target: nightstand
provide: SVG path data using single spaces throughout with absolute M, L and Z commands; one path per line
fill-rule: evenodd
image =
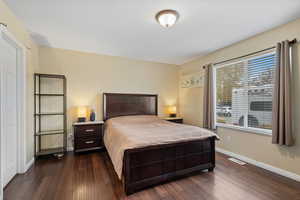
M 167 118 L 162 118 L 165 120 L 176 123 L 181 123 L 182 125 L 183 121 L 183 118 L 179 117 L 165 117 Z
M 104 122 L 102 121 L 96 121 L 92 122 L 77 122 L 73 124 L 74 130 L 74 151 L 77 152 L 81 152 L 85 151 L 96 150 L 104 148 L 103 139 L 103 128 Z

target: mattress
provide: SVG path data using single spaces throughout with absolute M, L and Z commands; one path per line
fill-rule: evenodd
M 164 120 L 156 116 L 152 115 L 140 115 L 136 116 L 124 116 L 120 117 L 112 118 L 106 121 L 105 126 L 104 139 L 104 143 L 111 159 L 115 170 L 120 180 L 122 177 L 122 173 L 124 152 L 128 149 L 140 148 L 154 145 L 175 143 L 196 140 L 202 139 L 206 139 L 209 137 L 216 137 L 218 140 L 218 136 L 213 132 L 209 130 L 202 128 L 194 126 L 175 123 Z

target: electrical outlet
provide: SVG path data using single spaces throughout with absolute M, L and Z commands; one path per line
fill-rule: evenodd
M 72 151 L 73 149 L 73 143 L 74 137 L 73 133 L 69 133 L 67 136 L 67 145 L 68 151 Z
M 73 134 L 71 133 L 72 134 L 68 134 L 67 139 L 71 141 L 73 140 Z

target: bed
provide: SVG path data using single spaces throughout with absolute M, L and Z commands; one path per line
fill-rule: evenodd
M 163 120 L 157 117 L 157 112 L 158 96 L 146 94 L 135 94 L 103 93 L 103 118 L 105 121 L 105 126 L 104 143 L 113 164 L 115 170 L 119 178 L 123 182 L 125 193 L 128 195 L 148 187 L 159 184 L 203 170 L 213 171 L 215 164 L 215 141 L 217 137 L 214 133 L 208 130 L 193 126 L 178 124 Z

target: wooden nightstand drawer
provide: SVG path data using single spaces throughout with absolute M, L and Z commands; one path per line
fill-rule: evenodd
M 90 137 L 86 138 L 80 138 L 76 139 L 75 146 L 76 149 L 82 149 L 98 147 L 102 145 L 102 138 L 96 137 Z
M 80 137 L 95 136 L 99 136 L 99 138 L 102 133 L 102 129 L 101 131 L 102 126 L 96 125 L 83 125 L 81 126 L 75 126 L 75 137 Z
M 80 152 L 92 150 L 100 149 L 104 148 L 103 139 L 103 134 L 102 136 L 103 130 L 103 126 L 104 122 L 102 121 L 97 121 L 93 122 L 87 122 L 75 123 L 73 124 L 74 128 L 74 151 L 76 152 Z

